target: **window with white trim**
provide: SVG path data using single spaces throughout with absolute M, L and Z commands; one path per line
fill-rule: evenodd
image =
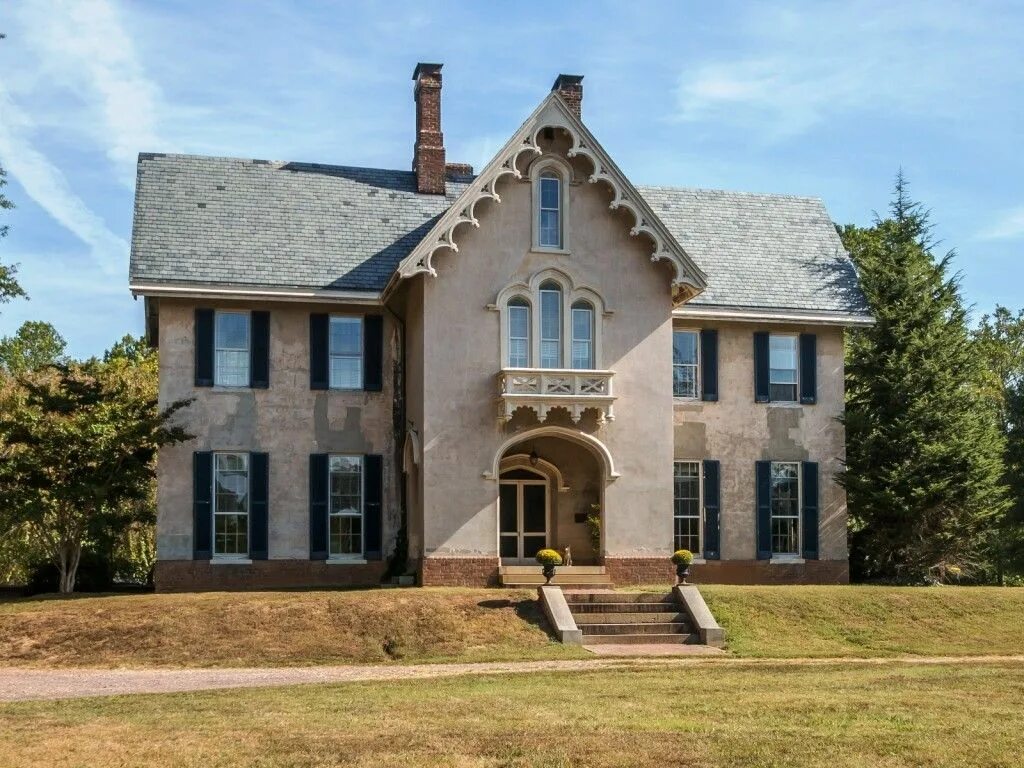
M 540 368 L 562 368 L 562 290 L 560 285 L 554 281 L 548 280 L 541 284 L 539 291 L 540 307 Z
M 798 337 L 794 335 L 784 335 L 770 334 L 769 339 L 769 367 L 770 401 L 775 402 L 796 402 L 798 398 Z
M 358 390 L 363 388 L 363 318 L 359 316 L 349 316 L 331 315 L 329 327 L 329 388 L 334 389 Z
M 800 464 L 796 462 L 771 462 L 770 469 L 771 488 L 770 492 L 771 520 L 771 540 L 773 556 L 799 556 L 800 488 Z
M 249 553 L 249 457 L 247 453 L 226 453 L 214 452 L 213 503 L 214 557 L 233 558 L 247 558 Z
M 585 301 L 576 301 L 571 308 L 571 328 L 572 332 L 571 347 L 571 365 L 573 369 L 589 370 L 594 369 L 594 311 L 592 305 Z
M 521 297 L 515 297 L 509 300 L 507 309 L 508 349 L 508 368 L 530 368 L 530 327 L 531 321 L 529 303 Z
M 699 554 L 701 550 L 701 511 L 702 507 L 701 488 L 701 461 L 674 461 L 674 550 L 686 549 L 695 554 Z
M 215 316 L 215 375 L 214 382 L 216 386 L 231 387 L 250 387 L 250 317 L 248 312 L 226 311 L 216 311 Z
M 562 233 L 562 181 L 559 175 L 552 171 L 543 171 L 537 182 L 538 202 L 538 243 L 539 247 L 561 249 L 563 244 Z
M 340 559 L 351 558 L 360 559 L 363 555 L 363 464 L 361 456 L 331 455 L 329 459 L 330 495 L 328 542 L 328 553 L 330 558 Z
M 697 331 L 687 330 L 673 330 L 673 397 L 696 399 L 699 395 L 698 379 L 699 361 L 699 335 Z

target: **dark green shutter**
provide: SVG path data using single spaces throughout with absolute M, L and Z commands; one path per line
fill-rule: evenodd
M 309 468 L 309 520 L 310 560 L 326 560 L 328 555 L 328 521 L 329 499 L 329 454 L 311 454 Z
M 368 315 L 364 317 L 363 330 L 363 379 L 363 390 L 377 392 L 382 391 L 383 385 L 383 317 L 379 315 Z
M 383 461 L 381 455 L 365 455 L 364 460 L 364 508 L 363 512 L 364 522 L 364 557 L 368 560 L 382 560 L 382 507 L 383 485 Z
M 329 388 L 329 315 L 325 314 L 315 313 L 310 315 L 310 387 L 314 390 L 325 390 Z
M 705 559 L 716 560 L 720 558 L 720 462 L 716 460 L 704 460 L 703 466 L 704 528 L 703 555 Z
M 771 522 L 771 461 L 757 461 L 756 466 L 756 499 L 757 533 L 756 541 L 757 559 L 770 559 L 772 551 Z
M 817 367 L 816 344 L 816 336 L 812 334 L 800 334 L 799 341 L 800 389 L 800 403 L 805 404 L 816 404 L 816 371 Z
M 269 520 L 269 458 L 267 453 L 249 453 L 249 497 L 250 505 L 249 548 L 250 558 L 254 560 L 264 560 L 268 558 Z
M 212 555 L 212 514 L 213 454 L 209 452 L 194 452 L 193 457 L 193 560 L 209 560 Z
M 803 500 L 802 517 L 803 539 L 803 558 L 808 559 L 819 559 L 819 483 L 818 464 L 814 462 L 802 462 L 803 486 L 802 490 Z
M 194 339 L 195 357 L 194 384 L 198 387 L 212 387 L 214 383 L 214 309 L 195 309 Z
M 753 336 L 754 344 L 754 378 L 755 402 L 766 403 L 770 401 L 770 371 L 769 336 L 768 332 L 755 332 Z
M 250 387 L 255 388 L 269 388 L 270 328 L 270 313 L 266 311 L 252 311 L 251 316 L 250 375 Z
M 702 329 L 700 333 L 701 375 L 702 401 L 718 401 L 718 334 L 716 329 Z

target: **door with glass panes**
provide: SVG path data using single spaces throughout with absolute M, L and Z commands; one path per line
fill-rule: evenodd
M 542 475 L 523 469 L 516 469 L 502 474 L 499 483 L 499 552 L 503 564 L 535 564 L 536 552 L 548 546 L 548 481 Z

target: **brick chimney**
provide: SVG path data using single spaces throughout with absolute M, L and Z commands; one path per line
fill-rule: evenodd
M 445 152 L 441 127 L 440 106 L 442 82 L 441 69 L 443 64 L 429 63 L 418 63 L 411 78 L 415 81 L 414 96 L 416 108 L 416 137 L 414 149 L 413 169 L 416 175 L 417 189 L 419 193 L 444 195 L 445 191 Z
M 578 75 L 559 74 L 556 79 L 552 87 L 552 91 L 557 92 L 577 118 L 581 118 L 583 91 L 582 81 L 584 76 Z

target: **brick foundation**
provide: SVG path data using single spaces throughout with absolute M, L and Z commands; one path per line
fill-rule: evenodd
M 761 560 L 714 560 L 691 566 L 689 581 L 696 584 L 849 584 L 849 570 L 848 561 L 832 561 L 810 560 L 803 563 L 782 564 Z M 621 558 L 605 557 L 604 562 L 608 574 L 616 586 L 643 584 L 659 584 L 675 581 L 675 566 L 666 558 Z
M 297 560 L 259 560 L 249 564 L 212 564 L 208 561 L 162 560 L 155 564 L 155 586 L 157 592 L 227 590 L 251 590 L 316 587 L 378 586 L 387 567 L 386 561 L 375 561 L 364 564 L 329 564 L 323 561 Z
M 421 562 L 420 583 L 424 586 L 461 586 L 484 587 L 498 586 L 498 557 L 467 558 L 455 557 L 426 557 Z

